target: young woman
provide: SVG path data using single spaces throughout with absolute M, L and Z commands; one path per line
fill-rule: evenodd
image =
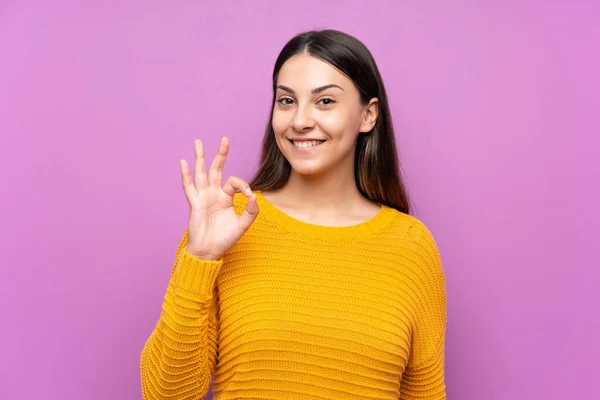
M 232 176 L 222 185 L 222 171 L 230 143 L 224 137 L 207 174 L 202 141 L 195 140 L 195 161 L 193 181 L 186 161 L 181 161 L 182 186 L 190 205 L 189 223 L 178 248 L 160 318 L 141 354 L 141 378 L 144 399 L 203 399 L 214 375 L 213 396 L 217 399 L 445 399 L 444 352 L 446 318 L 446 292 L 440 254 L 431 233 L 422 222 L 409 214 L 409 204 L 398 168 L 395 142 L 385 88 L 372 55 L 358 39 L 336 30 L 309 31 L 292 38 L 282 50 L 274 66 L 272 114 L 263 139 L 260 167 L 250 183 Z

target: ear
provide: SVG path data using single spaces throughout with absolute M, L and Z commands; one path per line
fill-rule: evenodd
M 378 116 L 379 107 L 379 103 L 377 98 L 372 98 L 369 103 L 365 108 L 363 112 L 363 117 L 359 131 L 364 133 L 369 132 L 372 130 L 377 120 Z

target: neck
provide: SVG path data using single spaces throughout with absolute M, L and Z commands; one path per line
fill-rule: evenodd
M 310 205 L 319 204 L 319 209 L 327 213 L 344 212 L 344 209 L 352 208 L 363 205 L 366 201 L 357 188 L 354 176 L 353 165 L 352 168 L 345 168 L 342 173 L 341 168 L 316 175 L 303 175 L 296 173 L 292 170 L 286 186 L 279 190 L 280 196 L 286 199 L 286 203 L 295 205 L 293 207 L 299 209 L 308 208 L 315 208 Z

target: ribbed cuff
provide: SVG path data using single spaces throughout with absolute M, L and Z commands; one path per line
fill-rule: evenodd
M 180 288 L 200 294 L 212 295 L 216 279 L 223 263 L 223 259 L 212 261 L 201 260 L 189 254 L 184 247 L 177 261 L 177 266 L 173 277 L 178 288 Z

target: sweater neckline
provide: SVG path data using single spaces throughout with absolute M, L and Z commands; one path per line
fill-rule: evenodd
M 396 210 L 384 204 L 378 204 L 381 208 L 377 214 L 368 220 L 353 225 L 339 226 L 320 225 L 306 222 L 297 219 L 287 214 L 265 199 L 261 191 L 257 189 L 256 193 L 260 214 L 275 222 L 285 230 L 312 237 L 325 240 L 335 240 L 360 239 L 369 237 L 387 226 L 392 220 L 392 216 Z

